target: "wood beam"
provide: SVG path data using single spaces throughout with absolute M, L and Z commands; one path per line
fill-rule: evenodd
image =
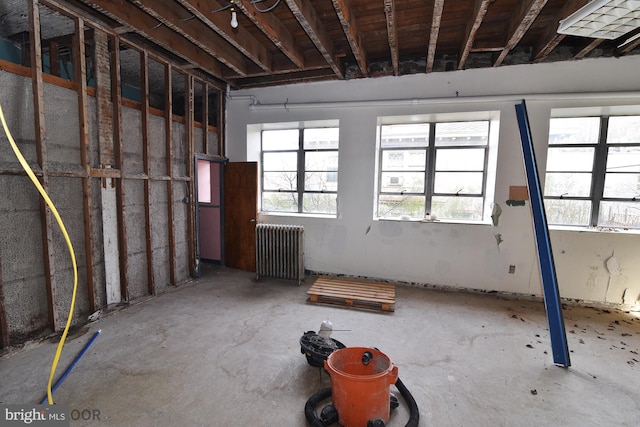
M 217 129 L 218 145 L 217 154 L 224 158 L 226 153 L 225 140 L 225 133 L 226 122 L 225 118 L 226 102 L 226 97 L 224 92 L 219 91 L 217 97 L 218 100 L 217 105 Z
M 42 58 L 40 28 L 40 13 L 38 0 L 28 0 L 29 9 L 30 41 L 30 56 L 33 97 L 36 150 L 38 164 L 42 172 L 40 182 L 46 192 L 48 188 L 47 161 L 47 153 L 42 72 Z M 56 308 L 58 296 L 55 263 L 55 259 L 51 249 L 54 245 L 52 226 L 53 222 L 51 213 L 43 199 L 39 197 L 40 203 L 44 270 L 50 328 L 54 332 L 58 330 L 63 323 Z
M 555 13 L 552 20 L 553 25 L 547 26 L 544 34 L 539 38 L 536 45 L 533 50 L 532 56 L 534 64 L 544 61 L 566 36 L 566 35 L 557 33 L 558 24 L 560 20 L 565 18 L 584 6 L 588 2 L 585 0 L 571 0 L 564 3 L 562 8 Z
M 120 39 L 116 35 L 111 41 L 111 103 L 113 107 L 113 129 L 114 159 L 116 169 L 122 171 L 123 161 L 122 132 L 122 109 L 121 86 L 120 63 Z M 127 229 L 125 219 L 125 203 L 126 197 L 124 185 L 124 179 L 122 178 L 116 180 L 116 196 L 118 240 L 120 259 L 120 277 L 121 297 L 123 301 L 130 301 L 127 273 L 128 269 L 128 252 Z
M 463 69 L 476 37 L 478 31 L 486 15 L 489 5 L 493 0 L 476 0 L 473 15 L 467 24 L 465 35 L 463 39 L 459 58 L 458 69 Z
M 194 81 L 193 76 L 185 75 L 185 142 L 186 146 L 185 155 L 185 169 L 190 180 L 188 185 L 189 189 L 187 216 L 187 240 L 189 269 L 191 277 L 195 277 L 197 272 L 196 267 L 197 240 L 195 220 L 195 210 L 197 205 L 196 198 L 197 196 L 195 184 L 194 149 L 194 121 L 193 117 L 194 111 Z
M 427 55 L 426 64 L 426 72 L 432 72 L 435 56 L 441 21 L 444 5 L 444 0 L 435 0 L 434 3 L 432 21 Z
M 174 31 L 202 49 L 210 55 L 216 58 L 241 76 L 247 74 L 247 64 L 244 56 L 240 53 L 222 37 L 198 19 L 184 20 L 188 15 L 188 11 L 178 4 L 173 1 L 141 0 L 132 0 L 137 6 Z
M 603 42 L 604 42 L 604 39 L 595 39 L 592 41 L 578 52 L 574 55 L 573 59 L 582 59 Z
M 636 39 L 628 43 L 621 47 L 616 50 L 616 53 L 622 55 L 622 54 L 626 54 L 632 51 L 639 46 L 640 46 L 640 38 L 636 38 Z
M 527 0 L 521 2 L 519 10 L 517 14 L 515 14 L 508 27 L 507 36 L 507 42 L 504 49 L 502 51 L 498 56 L 493 65 L 495 67 L 500 66 L 503 62 L 507 55 L 520 41 L 546 4 L 548 0 Z
M 149 120 L 149 99 L 148 95 L 149 87 L 149 76 L 148 69 L 149 61 L 147 51 L 141 51 L 140 56 L 141 102 L 141 118 L 143 170 L 145 175 L 143 195 L 144 200 L 145 234 L 147 270 L 147 281 L 148 293 L 154 296 L 156 292 L 154 280 L 153 257 L 153 248 L 151 224 L 152 220 L 150 212 L 151 197 L 150 162 L 150 142 L 149 135 L 150 131 Z
M 231 44 L 248 58 L 265 71 L 270 71 L 272 60 L 271 55 L 266 48 L 256 39 L 251 34 L 247 29 L 241 26 L 235 29 L 231 27 L 229 16 L 222 13 L 215 13 L 211 10 L 219 9 L 219 5 L 216 1 L 194 0 L 178 0 L 179 3 L 197 18 Z M 187 23 L 191 22 L 190 18 Z
M 248 2 L 241 2 L 236 2 L 236 6 L 238 10 L 242 11 L 244 15 L 250 19 L 257 28 L 265 34 L 278 49 L 298 67 L 304 67 L 304 54 L 302 50 L 291 34 L 280 20 L 276 18 L 273 13 L 260 13 L 252 6 L 247 6 Z
M 176 256 L 175 237 L 174 222 L 173 199 L 173 165 L 172 143 L 173 139 L 172 105 L 173 101 L 172 84 L 172 66 L 169 64 L 165 64 L 165 107 L 164 112 L 165 134 L 165 147 L 166 173 L 170 178 L 167 182 L 167 196 L 168 212 L 167 216 L 168 228 L 169 260 L 170 279 L 173 286 L 176 286 L 176 273 L 175 262 Z
M 399 74 L 399 57 L 397 41 L 397 29 L 395 9 L 395 4 L 394 0 L 384 0 L 384 8 L 386 19 L 387 32 L 392 64 L 395 76 Z
M 203 154 L 209 154 L 209 136 L 208 123 L 209 105 L 208 107 L 209 100 L 208 85 L 203 82 L 202 112 L 203 111 L 202 115 L 203 145 Z
M 217 77 L 223 79 L 223 70 L 220 62 L 191 42 L 164 25 L 156 19 L 141 10 L 129 2 L 122 0 L 82 0 L 87 3 L 96 5 L 97 9 L 123 24 L 133 26 L 140 34 L 174 54 L 203 69 Z
M 363 50 L 360 34 L 357 29 L 356 20 L 351 7 L 350 0 L 332 0 L 333 5 L 353 54 L 359 66 L 363 76 L 368 76 L 368 72 L 366 52 Z
M 92 212 L 92 180 L 89 175 L 90 163 L 89 135 L 86 75 L 85 38 L 85 32 L 84 21 L 80 18 L 75 18 L 75 32 L 73 40 L 73 54 L 74 76 L 77 88 L 79 133 L 81 163 L 86 175 L 82 180 L 85 258 L 86 278 L 89 312 L 92 313 L 96 311 L 93 267 Z
M 338 78 L 344 78 L 344 73 L 340 66 L 339 61 L 334 51 L 333 44 L 324 26 L 317 15 L 310 1 L 296 0 L 285 0 L 289 8 L 321 54 L 332 69 Z

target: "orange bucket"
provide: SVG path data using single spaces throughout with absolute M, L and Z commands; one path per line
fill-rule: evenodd
M 390 385 L 396 382 L 398 375 L 398 369 L 384 353 L 372 348 L 349 347 L 333 351 L 325 362 L 325 368 L 330 374 L 332 386 L 332 396 L 333 404 L 338 413 L 339 423 L 345 427 L 366 427 L 368 420 L 381 419 L 386 425 L 390 415 Z

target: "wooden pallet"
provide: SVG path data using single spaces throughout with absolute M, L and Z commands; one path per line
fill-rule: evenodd
M 307 301 L 313 303 L 321 303 L 391 312 L 395 311 L 395 285 L 386 283 L 372 282 L 343 278 L 333 278 L 321 276 L 314 283 L 307 292 L 309 295 Z

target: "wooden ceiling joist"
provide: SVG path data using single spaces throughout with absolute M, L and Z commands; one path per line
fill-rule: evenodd
M 504 48 L 497 58 L 493 65 L 495 67 L 500 66 L 510 51 L 515 47 L 516 47 L 531 25 L 540 13 L 548 0 L 526 0 L 521 3 L 518 13 L 514 15 L 508 26 L 507 37 L 507 42 Z
M 477 32 L 481 25 L 486 15 L 489 5 L 493 0 L 476 0 L 473 15 L 467 25 L 467 27 L 460 52 L 458 67 L 458 69 L 463 69 L 469 54 L 473 46 Z
M 386 21 L 388 41 L 391 56 L 391 60 L 395 76 L 399 74 L 399 51 L 397 37 L 397 29 L 395 7 L 394 0 L 384 0 L 384 9 L 386 17 Z
M 557 33 L 558 24 L 560 20 L 565 18 L 584 6 L 588 2 L 585 0 L 572 0 L 566 2 L 562 8 L 555 14 L 552 20 L 552 25 L 547 26 L 547 29 L 534 48 L 532 53 L 533 63 L 543 62 L 567 35 Z
M 444 0 L 435 0 L 434 3 L 432 21 L 427 55 L 426 66 L 426 71 L 427 73 L 432 71 L 435 58 L 435 55 L 440 28 L 441 20 L 443 12 L 444 4 Z
M 594 40 L 575 54 L 573 58 L 576 59 L 580 59 L 585 57 L 586 56 L 604 41 L 604 39 L 594 39 Z
M 91 2 L 84 0 L 87 4 L 91 3 L 100 12 L 125 25 L 131 25 L 138 33 L 172 53 L 182 58 L 217 77 L 222 78 L 223 74 L 222 64 L 197 46 L 164 25 L 156 19 L 127 1 L 109 0 L 95 0 Z
M 303 51 L 295 41 L 291 33 L 273 13 L 260 13 L 254 7 L 240 1 L 236 3 L 237 9 L 250 19 L 255 26 L 267 36 L 276 47 L 290 60 L 298 67 L 303 68 L 305 63 Z
M 344 73 L 340 66 L 339 61 L 334 51 L 332 42 L 322 23 L 318 17 L 310 1 L 296 0 L 285 0 L 289 8 L 318 50 L 323 56 L 338 78 L 344 78 Z
M 336 12 L 350 47 L 363 75 L 368 77 L 368 71 L 366 54 L 362 46 L 360 35 L 357 29 L 356 23 L 349 0 L 332 0 L 334 8 Z
M 247 65 L 244 56 L 233 47 L 223 38 L 198 19 L 186 20 L 183 19 L 189 15 L 188 11 L 178 4 L 172 1 L 142 0 L 133 0 L 132 2 L 149 14 L 180 35 L 184 37 L 202 49 L 210 55 L 216 58 L 240 75 L 245 75 L 247 72 Z
M 213 30 L 247 57 L 265 71 L 270 71 L 272 66 L 272 58 L 266 47 L 260 44 L 245 27 L 232 28 L 230 23 L 229 14 L 212 11 L 220 8 L 220 6 L 216 1 L 207 2 L 200 0 L 178 0 L 178 2 L 198 19 Z

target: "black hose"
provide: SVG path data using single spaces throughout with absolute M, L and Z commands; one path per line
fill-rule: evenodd
M 307 401 L 305 405 L 305 416 L 311 427 L 326 427 L 334 423 L 336 420 L 328 420 L 328 424 L 316 415 L 315 409 L 320 401 L 331 397 L 331 386 L 320 390 L 311 396 Z M 397 378 L 395 385 L 409 407 L 410 415 L 409 420 L 405 426 L 406 427 L 417 427 L 419 422 L 419 412 L 417 404 L 415 400 L 400 378 Z

